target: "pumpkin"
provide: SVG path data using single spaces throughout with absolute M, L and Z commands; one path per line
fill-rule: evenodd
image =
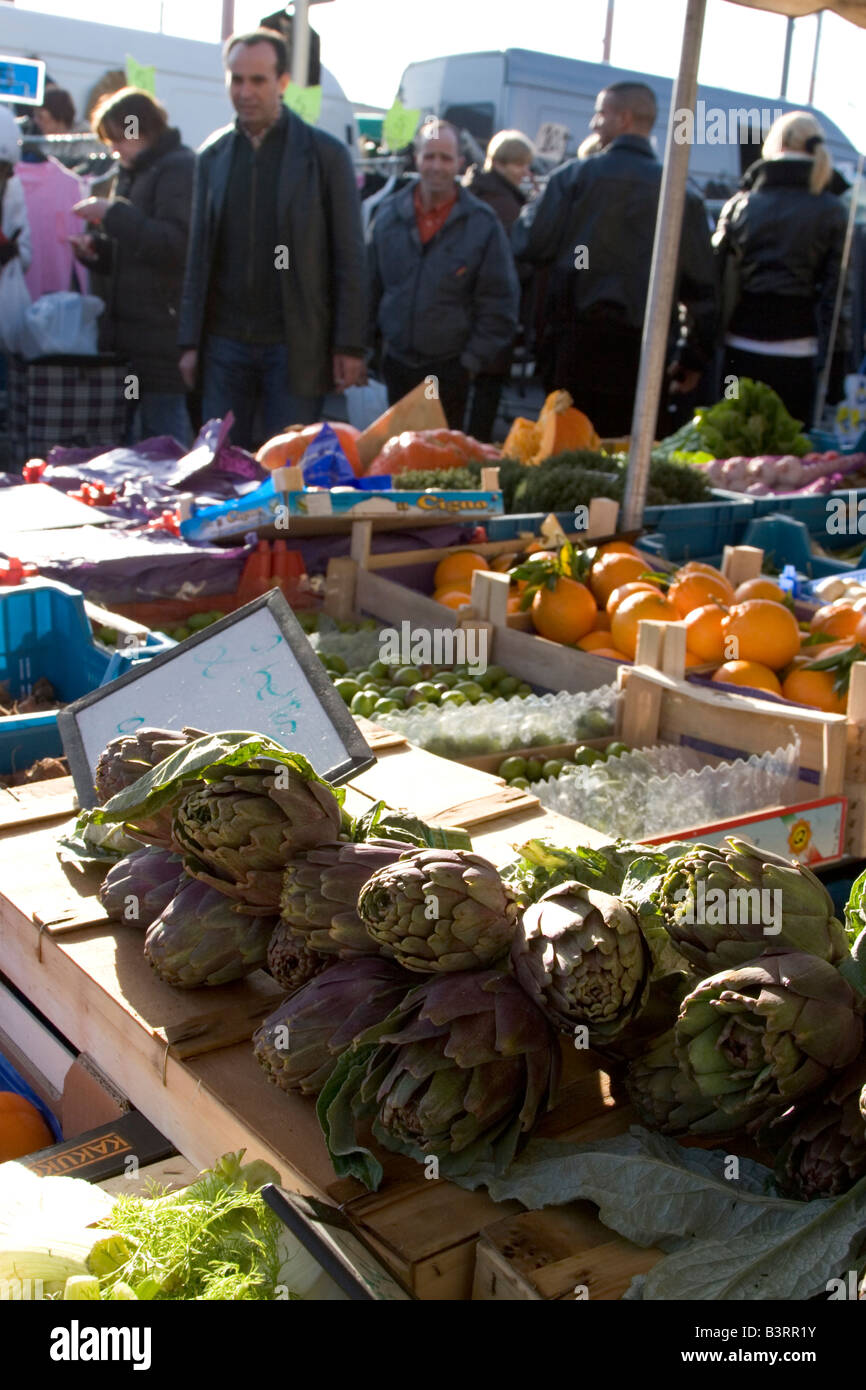
M 405 431 L 389 440 L 367 470 L 368 476 L 394 475 L 414 470 L 445 470 L 464 467 L 470 460 L 494 464 L 501 460 L 500 451 L 493 446 L 483 444 L 460 431 L 444 429 Z
M 14 1092 L 0 1091 L 0 1163 L 16 1159 L 52 1145 L 55 1141 L 52 1132 L 37 1108 L 26 1098 Z
M 353 426 L 344 422 L 328 421 L 305 426 L 301 425 L 291 426 L 283 433 L 267 441 L 256 454 L 257 461 L 270 471 L 280 467 L 298 464 L 308 446 L 321 431 L 323 423 L 327 423 L 337 436 L 344 453 L 356 476 L 360 475 L 362 471 L 357 445 L 360 432 Z
M 514 458 L 525 464 L 536 465 L 544 459 L 568 450 L 597 449 L 601 442 L 589 418 L 574 407 L 571 395 L 566 391 L 556 391 L 547 396 L 536 423 L 519 416 L 513 423 L 503 447 L 504 456 Z

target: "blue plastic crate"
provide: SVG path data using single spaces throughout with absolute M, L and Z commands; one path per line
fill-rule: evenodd
M 655 528 L 655 532 L 664 538 L 664 554 L 673 561 L 696 558 L 702 554 L 719 551 L 726 545 L 741 545 L 747 527 L 754 516 L 752 499 L 727 497 L 709 502 L 649 507 L 644 510 L 644 523 Z

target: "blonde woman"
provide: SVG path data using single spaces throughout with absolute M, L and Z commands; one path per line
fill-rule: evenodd
M 743 188 L 723 208 L 712 244 L 722 263 L 726 318 L 724 375 L 750 377 L 774 388 L 793 417 L 811 425 L 818 364 L 825 353 L 840 271 L 846 220 L 840 201 L 827 189 L 834 172 L 822 128 L 809 112 L 792 112 L 776 120 L 765 140 L 761 160 L 748 169 Z

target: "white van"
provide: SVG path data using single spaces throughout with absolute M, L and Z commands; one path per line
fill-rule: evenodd
M 228 124 L 235 117 L 225 88 L 220 44 L 173 37 L 163 34 L 59 17 L 23 9 L 0 0 L 0 54 L 43 59 L 48 76 L 71 94 L 79 118 L 85 117 L 88 95 L 108 71 L 124 69 L 128 55 L 140 64 L 156 68 L 155 91 L 185 143 L 196 149 L 211 132 Z M 353 109 L 335 78 L 323 66 L 321 73 L 323 100 L 318 126 L 346 144 L 355 157 L 357 132 Z
M 412 63 L 403 72 L 398 95 L 404 104 L 441 117 L 470 132 L 483 147 L 496 130 L 518 129 L 534 140 L 543 124 L 567 127 L 566 157 L 571 157 L 588 133 L 597 93 L 618 81 L 639 81 L 653 88 L 659 112 L 654 136 L 660 156 L 663 149 L 673 84 L 671 79 L 620 68 L 521 49 L 454 55 Z M 690 175 L 693 185 L 709 198 L 722 198 L 736 190 L 742 172 L 760 155 L 761 136 L 780 113 L 803 108 L 781 99 L 748 96 L 724 89 L 699 86 L 695 141 L 690 140 Z M 814 108 L 810 108 L 822 123 L 835 166 L 851 181 L 856 167 L 857 150 L 833 122 Z

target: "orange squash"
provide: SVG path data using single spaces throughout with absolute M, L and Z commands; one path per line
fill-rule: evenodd
M 547 396 L 536 423 L 519 416 L 513 423 L 503 446 L 503 456 L 518 459 L 521 463 L 536 465 L 544 459 L 567 450 L 598 449 L 601 441 L 588 417 L 574 407 L 572 395 L 561 389 Z
M 493 464 L 501 460 L 499 448 L 484 444 L 458 430 L 435 429 L 415 431 L 405 431 L 389 440 L 367 470 L 368 476 L 394 475 L 417 470 L 445 470 L 464 467 L 470 460 Z
M 26 1098 L 14 1092 L 0 1091 L 0 1163 L 16 1159 L 52 1145 L 54 1140 L 51 1130 L 37 1108 Z
M 298 425 L 288 427 L 285 432 L 267 441 L 256 454 L 257 461 L 270 471 L 283 466 L 291 466 L 298 463 L 309 445 L 326 423 L 333 429 L 356 476 L 360 475 L 362 471 L 357 445 L 360 432 L 348 423 L 329 421 L 306 426 Z

